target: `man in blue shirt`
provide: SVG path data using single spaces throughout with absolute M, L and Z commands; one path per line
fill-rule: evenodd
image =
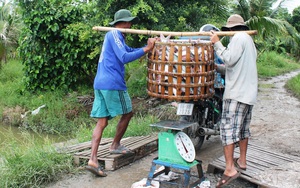
M 124 34 L 118 30 L 112 30 L 107 33 L 104 40 L 98 64 L 97 73 L 94 82 L 94 94 L 95 96 L 93 106 L 91 113 L 91 117 L 99 119 L 93 132 L 91 146 L 91 155 L 88 163 L 87 170 L 98 176 L 105 177 L 106 174 L 98 163 L 97 154 L 103 131 L 108 124 L 108 121 L 118 115 L 122 115 L 118 124 L 115 137 L 109 150 L 113 154 L 126 154 L 132 152 L 120 143 L 121 139 L 123 136 L 133 115 L 132 110 L 132 106 L 130 97 L 127 91 L 125 80 L 125 64 L 133 61 L 141 57 L 151 50 L 152 50 L 156 39 L 152 38 L 149 38 L 145 47 L 139 48 L 132 48 L 126 45 Z M 137 22 L 138 18 L 132 16 L 130 10 L 122 9 L 115 13 L 114 17 L 114 21 L 109 24 L 112 25 L 116 28 L 122 28 L 127 29 L 131 28 L 131 25 Z

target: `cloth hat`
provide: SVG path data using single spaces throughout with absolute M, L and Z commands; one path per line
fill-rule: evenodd
M 114 21 L 108 24 L 113 25 L 114 25 L 118 22 L 132 22 L 130 23 L 134 24 L 138 22 L 138 17 L 133 17 L 130 11 L 125 9 L 120 9 L 122 10 L 117 11 L 114 16 Z
M 220 29 L 223 31 L 227 31 L 234 27 L 239 26 L 245 27 L 246 30 L 249 30 L 248 26 L 246 26 L 246 25 L 243 18 L 239 15 L 237 14 L 233 14 L 235 15 L 232 15 L 228 18 L 227 23 L 227 24 Z

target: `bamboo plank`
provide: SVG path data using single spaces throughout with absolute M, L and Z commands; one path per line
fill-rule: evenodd
M 104 164 L 106 170 L 115 170 L 123 166 L 130 164 L 136 160 L 148 155 L 157 150 L 158 146 L 158 139 L 157 135 L 150 135 L 146 136 L 132 137 L 125 138 L 121 140 L 121 144 L 127 147 L 135 153 L 131 154 L 110 154 L 109 150 L 110 144 L 111 146 L 112 139 L 104 140 L 99 146 L 97 156 L 99 162 Z M 81 160 L 86 160 L 90 158 L 91 150 L 91 142 L 85 142 L 77 145 L 72 145 L 65 151 L 73 154 L 75 164 L 79 164 Z
M 292 162 L 295 161 L 300 162 L 300 158 L 295 156 L 296 157 L 291 156 L 287 156 L 283 154 L 276 153 L 268 150 L 265 150 L 267 149 L 260 146 L 249 144 L 249 148 L 250 146 L 254 151 L 254 149 L 258 150 L 263 153 L 264 153 L 264 152 L 269 154 L 270 155 L 271 155 L 282 158 L 285 160 L 288 160 Z
M 71 153 L 89 148 L 91 147 L 91 141 L 87 141 L 87 142 L 80 143 L 68 146 L 58 147 L 57 150 L 61 153 Z M 101 141 L 100 145 L 104 145 L 108 143 L 112 142 L 112 138 L 103 138 Z
M 265 171 L 271 168 L 275 168 L 278 166 L 284 165 L 288 163 L 299 162 L 300 158 L 299 157 L 287 156 L 283 154 L 274 152 L 260 146 L 257 146 L 253 144 L 249 144 L 248 146 L 247 157 L 247 169 L 246 171 L 242 171 L 240 177 L 246 180 L 261 186 L 264 187 L 271 187 L 270 185 L 266 185 L 265 183 L 260 182 L 260 180 L 256 179 L 257 175 L 261 174 Z M 207 172 L 210 173 L 216 173 L 217 170 L 225 170 L 225 159 L 223 155 L 208 165 Z M 237 156 L 239 155 L 239 149 L 236 149 L 234 155 Z
M 245 175 L 252 176 L 260 173 L 264 171 L 266 169 L 254 164 L 249 161 L 247 164 L 247 172 L 244 173 Z M 225 160 L 224 158 L 222 159 L 216 159 L 213 164 L 215 164 L 215 162 L 218 163 L 219 166 L 223 166 L 222 167 L 221 169 L 225 169 Z
M 142 146 L 150 143 L 154 141 L 156 139 L 152 137 L 146 138 L 148 137 L 142 137 L 134 138 L 133 136 L 133 138 L 126 140 L 121 140 L 122 144 L 129 148 L 129 149 L 134 150 Z M 98 156 L 102 156 L 102 158 L 106 158 L 106 157 L 111 155 L 109 151 L 109 148 L 110 144 L 106 144 L 108 145 L 100 146 L 99 147 L 98 152 Z M 74 155 L 83 156 L 89 156 L 92 150 L 88 149 L 87 150 L 81 151 L 74 154 Z

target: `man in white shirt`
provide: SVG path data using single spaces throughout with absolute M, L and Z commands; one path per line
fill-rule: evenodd
M 222 117 L 220 129 L 220 136 L 221 136 L 226 164 L 226 168 L 220 181 L 218 182 L 217 187 L 221 187 L 228 184 L 239 176 L 241 170 L 246 170 L 246 155 L 248 143 L 248 138 L 251 136 L 249 128 L 252 115 L 252 110 L 257 98 L 258 82 L 257 69 L 256 65 L 257 53 L 252 37 L 245 32 L 236 32 L 231 38 L 227 48 L 223 46 L 215 32 L 211 30 L 211 41 L 217 54 L 225 63 L 225 89 L 223 99 Z M 222 31 L 242 31 L 249 30 L 245 23 L 243 18 L 239 15 L 235 14 L 228 18 L 226 26 L 222 27 Z M 234 158 L 234 152 L 235 144 L 239 144 L 240 154 L 239 158 Z

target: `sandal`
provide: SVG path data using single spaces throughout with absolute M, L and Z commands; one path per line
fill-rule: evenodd
M 233 161 L 234 161 L 234 165 L 238 170 L 242 170 L 246 171 L 246 168 L 239 167 L 241 166 L 238 164 L 238 159 L 240 158 L 234 158 Z
M 230 183 L 232 181 L 240 176 L 240 172 L 238 172 L 233 176 L 228 176 L 224 174 L 223 174 L 216 187 L 217 188 L 219 188 Z
M 101 177 L 105 177 L 108 175 L 102 170 L 104 169 L 100 166 L 97 167 L 89 166 L 90 165 L 86 166 L 86 170 L 90 171 L 92 173 L 97 176 Z
M 133 151 L 122 145 L 121 144 L 118 148 L 114 149 L 110 149 L 110 153 L 113 154 L 130 154 L 135 153 Z

